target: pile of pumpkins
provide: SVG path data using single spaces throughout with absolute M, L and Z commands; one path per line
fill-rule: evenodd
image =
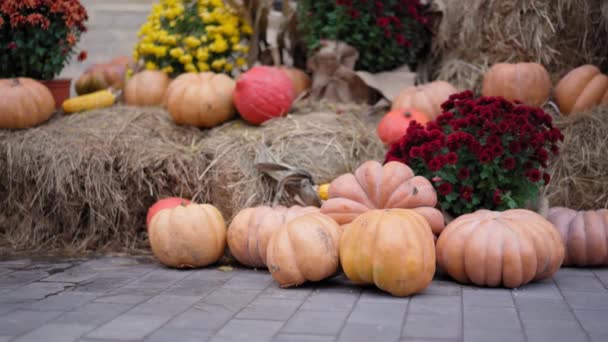
M 170 198 L 159 201 L 150 209 L 147 220 L 150 243 L 154 254 L 163 264 L 173 267 L 203 267 L 217 262 L 223 255 L 226 247 L 238 262 L 249 267 L 268 269 L 273 279 L 282 287 L 296 286 L 308 281 L 314 282 L 336 275 L 342 270 L 347 278 L 358 284 L 372 284 L 395 296 L 406 296 L 422 292 L 431 282 L 438 266 L 458 282 L 483 286 L 516 288 L 530 282 L 550 277 L 563 265 L 608 265 L 608 210 L 580 213 L 561 208 L 553 208 L 549 220 L 530 210 L 517 209 L 500 212 L 482 210 L 458 217 L 445 227 L 443 214 L 435 208 L 438 197 L 427 178 L 415 175 L 407 165 L 396 162 L 382 164 L 369 160 L 352 173 L 342 175 L 329 184 L 326 198 L 321 207 L 278 207 L 261 206 L 246 208 L 237 213 L 228 227 L 220 212 L 210 204 L 194 204 L 178 198 Z
M 482 86 L 481 95 L 486 96 L 501 96 L 511 101 L 517 100 L 531 106 L 540 106 L 548 101 L 553 89 L 553 98 L 563 116 L 588 110 L 598 105 L 608 105 L 608 76 L 602 73 L 596 66 L 588 64 L 577 67 L 569 72 L 553 87 L 548 71 L 539 63 L 496 63 L 485 73 Z M 382 119 L 377 128 L 377 133 L 379 137 L 385 144 L 389 145 L 399 140 L 405 133 L 410 123 L 414 120 L 423 125 L 433 120 L 442 113 L 441 104 L 447 100 L 450 95 L 459 92 L 456 88 L 447 82 L 440 80 L 417 86 L 411 86 L 402 90 L 394 100 L 390 110 Z

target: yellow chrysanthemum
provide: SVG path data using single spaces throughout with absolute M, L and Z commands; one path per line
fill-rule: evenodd
M 184 71 L 191 72 L 197 72 L 198 70 L 194 64 L 190 63 L 191 64 L 186 64 L 184 68 L 186 70 Z
M 192 63 L 193 58 L 190 54 L 188 54 L 181 56 L 179 59 L 180 63 L 185 64 L 183 65 L 190 64 Z
M 154 62 L 150 61 L 149 61 L 147 62 L 146 63 L 145 68 L 148 70 L 154 70 L 158 69 L 158 67 Z
M 173 73 L 174 70 L 172 66 L 169 66 L 165 67 L 161 70 L 164 72 L 168 74 Z
M 174 48 L 170 50 L 170 55 L 175 58 L 179 58 L 183 56 L 184 54 L 184 50 L 181 48 Z
M 200 62 L 196 64 L 198 65 L 198 67 L 201 72 L 209 71 L 210 69 L 210 65 L 204 62 Z
M 247 60 L 246 59 L 241 57 L 242 58 L 237 58 L 236 61 L 236 65 L 240 67 L 241 67 L 247 64 Z
M 183 40 L 186 45 L 191 48 L 195 48 L 201 45 L 201 41 L 195 37 L 193 36 L 188 36 Z

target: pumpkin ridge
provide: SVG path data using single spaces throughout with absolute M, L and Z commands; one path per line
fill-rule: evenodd
M 465 236 L 463 237 L 462 241 L 463 249 L 462 247 L 463 252 L 461 258 L 457 258 L 463 263 L 461 265 L 462 275 L 465 280 L 465 282 L 470 283 L 471 281 L 466 269 L 466 263 L 464 251 L 466 251 L 465 247 L 466 249 L 467 242 L 474 231 L 475 231 L 481 226 L 481 222 L 473 222 L 474 226 L 470 229 L 469 233 Z M 469 223 L 470 219 L 468 220 L 463 220 L 460 224 L 459 226 L 454 226 L 454 231 L 456 232 L 458 228 L 462 225 Z
M 544 230 L 544 227 L 540 226 L 536 227 L 534 224 L 533 226 L 531 226 L 535 228 L 530 230 L 529 235 L 534 247 L 532 251 L 534 254 L 534 258 L 536 261 L 536 270 L 535 274 L 532 279 L 536 278 L 541 279 L 550 269 L 552 263 L 553 253 L 552 246 L 544 239 L 539 235 L 540 231 Z M 538 253 L 539 246 L 542 246 L 542 248 L 545 253 Z M 549 258 L 541 259 L 541 255 L 549 255 Z M 542 260 L 544 263 L 540 264 Z

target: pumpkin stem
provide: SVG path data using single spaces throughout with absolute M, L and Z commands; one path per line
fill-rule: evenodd
M 412 115 L 410 111 L 404 111 L 403 115 L 407 118 L 411 118 Z

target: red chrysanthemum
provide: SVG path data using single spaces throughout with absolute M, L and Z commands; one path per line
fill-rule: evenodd
M 447 182 L 444 182 L 439 186 L 437 190 L 440 195 L 446 196 L 450 194 L 452 192 L 453 188 L 451 184 Z
M 509 158 L 505 158 L 502 162 L 501 165 L 504 169 L 509 171 L 514 169 L 516 165 L 516 162 L 514 158 L 510 157 L 507 157 Z

